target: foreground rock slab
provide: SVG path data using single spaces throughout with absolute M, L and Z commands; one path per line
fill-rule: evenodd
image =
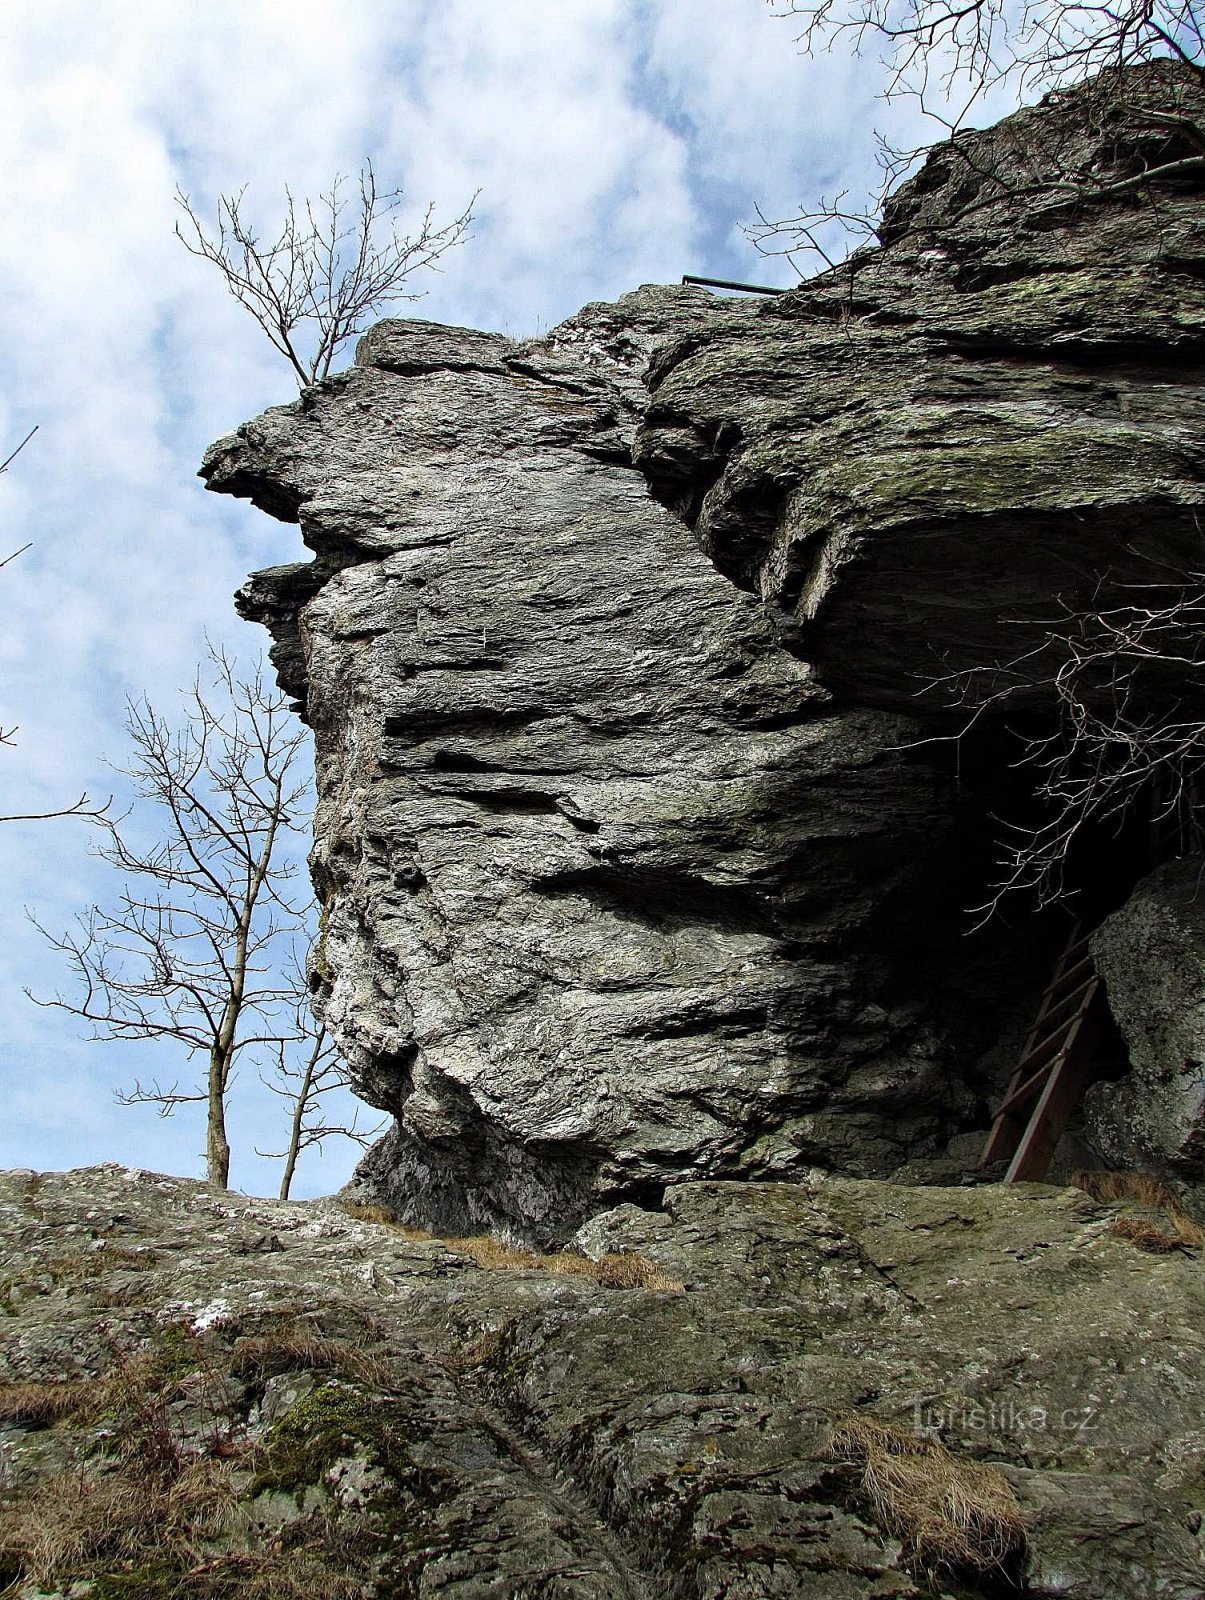
M 328 1202 L 282 1205 L 117 1166 L 64 1174 L 9 1173 L 0 1178 L 0 1445 L 4 1466 L 0 1577 L 23 1600 L 42 1594 L 111 1600 L 290 1595 L 722 1600 L 1021 1595 L 1076 1600 L 1188 1600 L 1205 1592 L 1201 1415 L 1205 1398 L 1205 1285 L 1194 1253 L 1145 1254 L 1110 1228 L 1114 1213 L 1080 1192 L 1034 1186 L 912 1189 L 813 1174 L 796 1184 L 697 1183 L 674 1188 L 663 1213 L 625 1205 L 590 1222 L 578 1244 L 608 1267 L 411 1235 Z M 1004 1472 L 1026 1528 L 1025 1566 L 1009 1576 L 921 1572 L 829 1443 L 849 1418 L 940 1438 L 956 1461 L 994 1464 Z

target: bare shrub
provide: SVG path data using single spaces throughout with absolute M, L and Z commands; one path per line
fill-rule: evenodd
M 968 726 L 984 717 L 1001 718 L 1039 704 L 1053 707 L 1054 724 L 1042 734 L 1021 736 L 1014 766 L 1029 773 L 1044 819 L 1035 826 L 1005 828 L 992 895 L 982 909 L 991 914 L 1006 895 L 1024 890 L 1041 906 L 1061 898 L 1068 855 L 1087 827 L 1119 829 L 1128 816 L 1147 811 L 1157 832 L 1177 832 L 1191 845 L 1200 845 L 1201 831 L 1195 814 L 1205 763 L 1205 575 L 1193 574 L 1181 581 L 1151 586 L 1139 597 L 1097 610 L 1072 608 L 1061 600 L 1049 620 L 1017 619 L 1018 627 L 1039 633 L 1038 642 L 1011 659 L 938 678 L 925 690 L 943 692 L 950 706 L 966 713 Z
M 468 234 L 476 194 L 459 216 L 437 225 L 433 205 L 427 207 L 416 232 L 402 235 L 397 222 L 402 190 L 381 191 L 370 160 L 359 173 L 356 194 L 349 196 L 347 180 L 339 175 L 319 198 L 298 200 L 287 190 L 283 223 L 275 239 L 265 240 L 244 211 L 245 190 L 218 198 L 214 229 L 207 228 L 188 195 L 177 189 L 176 199 L 185 219 L 174 230 L 187 250 L 217 268 L 229 293 L 252 317 L 277 352 L 287 360 L 301 389 L 325 379 L 340 348 L 364 327 L 367 317 L 388 303 L 419 298 L 409 287 L 413 274 L 432 268 Z

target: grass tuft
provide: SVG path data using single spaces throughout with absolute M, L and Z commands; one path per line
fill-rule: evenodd
M 421 1242 L 433 1240 L 436 1236 L 429 1231 L 402 1223 L 388 1208 L 380 1205 L 346 1201 L 339 1201 L 340 1208 L 346 1215 L 354 1220 L 366 1222 L 386 1227 L 408 1239 Z
M 589 1278 L 604 1287 L 618 1289 L 640 1289 L 680 1293 L 685 1292 L 685 1285 L 650 1259 L 638 1253 L 610 1253 L 595 1261 L 572 1250 L 543 1253 L 511 1245 L 488 1234 L 446 1238 L 398 1223 L 387 1207 L 340 1201 L 342 1210 L 354 1219 L 383 1225 L 409 1239 L 442 1243 L 449 1251 L 469 1257 L 485 1270 L 523 1270 Z
M 43 1427 L 88 1410 L 96 1404 L 102 1386 L 93 1380 L 58 1380 L 43 1382 L 29 1381 L 0 1383 L 0 1423 L 14 1423 L 34 1427 Z
M 684 1284 L 648 1258 L 639 1254 L 607 1254 L 596 1261 L 571 1250 L 544 1254 L 511 1246 L 488 1235 L 444 1239 L 445 1248 L 469 1256 L 485 1270 L 523 1270 L 589 1278 L 604 1287 L 618 1289 L 636 1288 L 681 1293 L 685 1288 Z
M 939 1442 L 873 1419 L 850 1417 L 837 1424 L 830 1446 L 832 1456 L 861 1470 L 861 1488 L 879 1525 L 901 1540 L 908 1562 L 923 1573 L 949 1572 L 982 1575 L 1000 1571 L 1019 1561 L 1027 1543 L 1019 1504 L 1006 1476 L 995 1467 L 957 1457 Z
M 236 1376 L 262 1380 L 285 1372 L 301 1370 L 322 1370 L 336 1373 L 358 1383 L 369 1385 L 383 1385 L 390 1375 L 387 1363 L 345 1340 L 333 1339 L 310 1333 L 277 1333 L 258 1336 L 246 1336 L 235 1340 L 232 1368 Z
M 1205 1247 L 1205 1229 L 1186 1212 L 1171 1189 L 1154 1175 L 1145 1172 L 1086 1170 L 1073 1173 L 1070 1182 L 1093 1198 L 1104 1203 L 1128 1202 L 1165 1215 L 1171 1226 L 1170 1232 L 1147 1220 L 1123 1216 L 1115 1218 L 1108 1229 L 1110 1233 L 1128 1239 L 1139 1247 L 1157 1253 L 1169 1253 L 1177 1249 Z

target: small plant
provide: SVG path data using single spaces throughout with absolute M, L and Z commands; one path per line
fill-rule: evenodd
M 981 1576 L 1015 1567 L 1025 1552 L 1026 1538 L 1019 1503 L 1005 1475 L 995 1467 L 958 1458 L 939 1442 L 871 1418 L 850 1417 L 837 1424 L 830 1446 L 832 1456 L 860 1470 L 860 1487 L 878 1524 L 902 1541 L 907 1562 L 921 1574 L 951 1573 Z
M 1165 1216 L 1171 1225 L 1170 1230 L 1163 1229 L 1149 1218 L 1119 1215 L 1109 1224 L 1109 1232 L 1153 1253 L 1170 1253 L 1177 1250 L 1205 1247 L 1205 1229 L 1185 1211 L 1170 1187 L 1149 1173 L 1120 1171 L 1079 1171 L 1071 1175 L 1071 1183 L 1102 1203 L 1129 1202 Z

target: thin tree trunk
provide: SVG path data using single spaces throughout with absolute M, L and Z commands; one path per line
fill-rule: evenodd
M 207 1151 L 207 1176 L 210 1184 L 223 1189 L 229 1188 L 230 1150 L 226 1129 L 225 1098 L 228 1065 L 219 1049 L 211 1051 L 208 1086 Z
M 299 1154 L 306 1110 L 312 1087 L 315 1070 L 322 1051 L 325 1036 L 324 1029 L 320 1028 L 316 1037 L 314 1049 L 305 1069 L 294 1103 L 289 1142 L 285 1155 L 285 1167 L 280 1188 L 279 1198 L 283 1201 L 288 1200 Z

